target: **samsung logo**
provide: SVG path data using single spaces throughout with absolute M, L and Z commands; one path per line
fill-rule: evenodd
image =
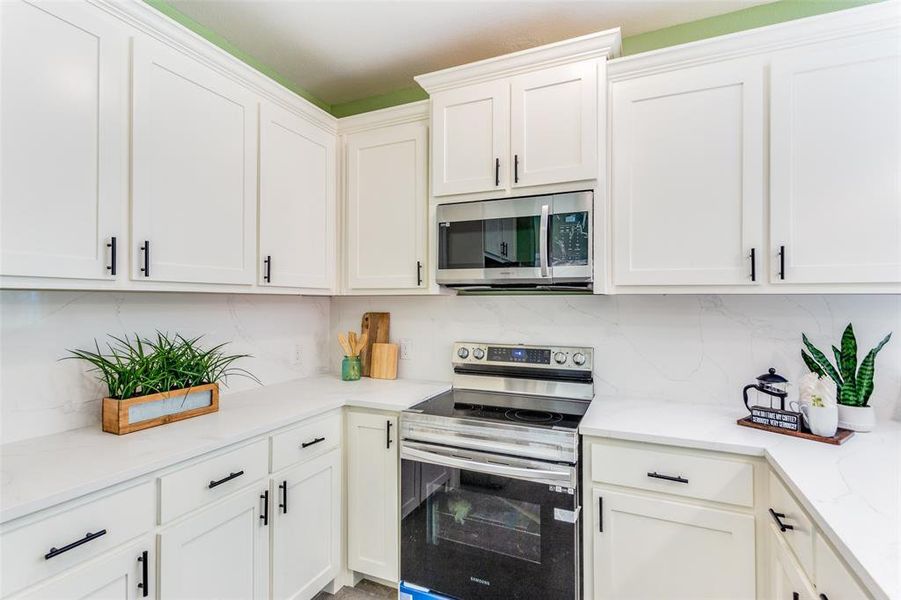
M 490 582 L 486 580 L 471 576 L 470 579 L 473 582 L 486 586 L 490 586 Z

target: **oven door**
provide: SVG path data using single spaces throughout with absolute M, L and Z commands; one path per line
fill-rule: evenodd
M 464 600 L 493 598 L 510 600 L 542 598 L 575 599 L 580 597 L 579 540 L 579 500 L 576 467 L 404 441 L 401 450 L 402 465 L 401 580 L 433 590 L 437 593 Z

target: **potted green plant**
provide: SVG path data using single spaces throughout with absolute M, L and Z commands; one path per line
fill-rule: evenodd
M 862 432 L 872 430 L 875 425 L 875 414 L 869 401 L 874 389 L 875 360 L 877 355 L 890 339 L 892 334 L 888 334 L 873 348 L 869 351 L 858 365 L 857 354 L 858 347 L 852 325 L 848 324 L 841 338 L 840 348 L 832 345 L 832 352 L 835 359 L 835 366 L 830 362 L 826 355 L 812 344 L 804 333 L 802 340 L 809 353 L 801 350 L 802 358 L 810 371 L 821 377 L 828 376 L 837 384 L 838 426 L 844 428 Z
M 101 351 L 99 344 L 95 339 L 95 350 L 69 350 L 72 358 L 87 361 L 107 388 L 109 394 L 102 400 L 102 426 L 104 431 L 119 435 L 217 411 L 219 396 L 219 382 L 225 383 L 228 376 L 244 376 L 260 382 L 254 375 L 244 369 L 233 366 L 236 361 L 250 356 L 245 354 L 224 354 L 225 343 L 207 349 L 200 345 L 200 337 L 190 338 L 158 332 L 153 340 L 136 336 L 132 339 L 110 336 L 106 352 Z

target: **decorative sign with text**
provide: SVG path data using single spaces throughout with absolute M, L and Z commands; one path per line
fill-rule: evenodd
M 751 408 L 751 418 L 752 422 L 771 427 L 774 427 L 791 431 L 800 431 L 801 427 L 801 414 L 797 412 L 788 411 L 757 406 Z

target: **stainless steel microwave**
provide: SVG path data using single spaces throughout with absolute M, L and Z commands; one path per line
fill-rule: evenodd
M 438 244 L 438 284 L 455 287 L 590 287 L 592 280 L 592 217 L 593 195 L 591 191 L 567 193 L 441 205 L 437 206 Z

